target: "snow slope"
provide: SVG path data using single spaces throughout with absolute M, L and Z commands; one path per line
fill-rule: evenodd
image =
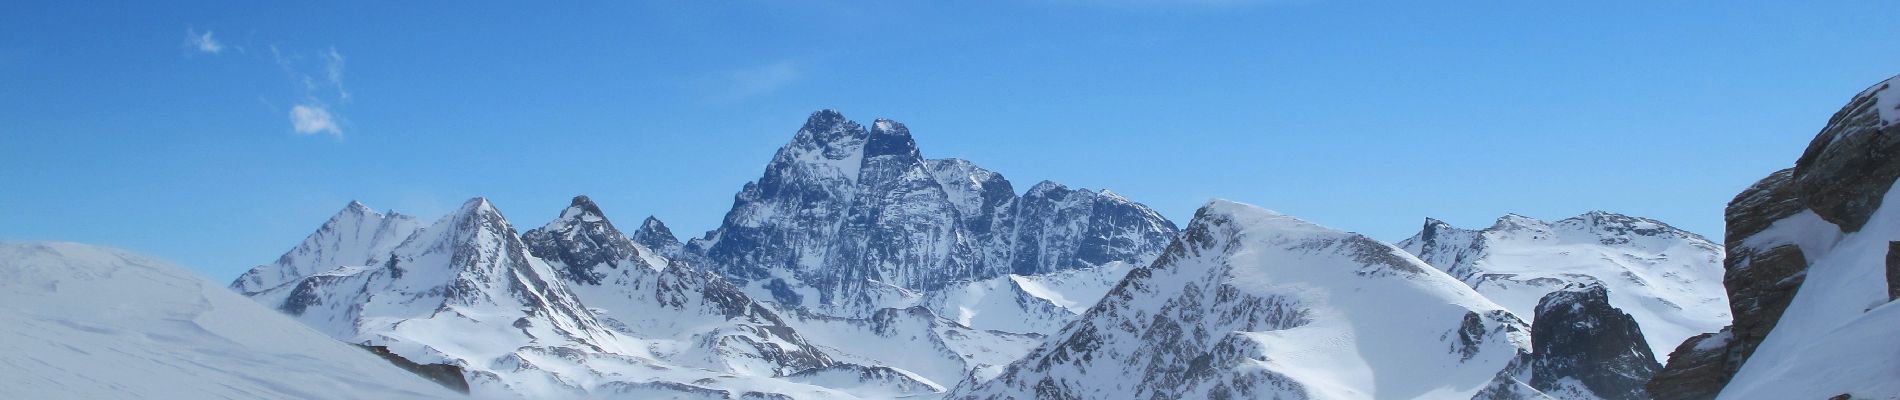
M 1900 206 L 1888 201 L 1878 208 L 1860 231 L 1847 233 L 1808 210 L 1772 223 L 1769 228 L 1745 239 L 1744 246 L 1767 248 L 1775 244 L 1793 244 L 1800 248 L 1808 264 L 1805 278 L 1777 324 L 1736 373 L 1719 398 L 1724 399 L 1792 399 L 1850 393 L 1856 398 L 1884 399 L 1900 397 L 1900 362 L 1892 362 L 1900 353 L 1900 309 L 1888 288 L 1892 243 L 1900 240 Z M 1885 199 L 1900 199 L 1900 184 L 1886 191 Z
M 1314 398 L 1339 399 L 1470 398 L 1495 385 L 1531 391 L 1520 381 L 1530 346 L 1526 324 L 1465 285 L 1396 248 L 1359 235 L 1332 230 L 1252 206 L 1217 200 L 1202 207 L 1184 232 L 1153 265 L 1135 269 L 1099 303 L 1023 359 L 1011 364 L 996 379 L 960 383 L 949 397 L 960 399 L 1050 398 L 1125 399 L 1176 398 Z
M 1044 338 L 1038 335 L 979 330 L 960 325 L 941 317 L 922 307 L 903 309 L 885 308 L 866 318 L 835 317 L 795 310 L 788 311 L 786 322 L 813 344 L 824 347 L 827 353 L 839 359 L 861 364 L 885 366 L 909 372 L 933 386 L 948 387 L 973 375 L 986 376 L 994 374 L 995 368 L 1013 361 L 1041 343 Z
M 1540 298 L 1570 285 L 1599 283 L 1608 289 L 1611 305 L 1634 315 L 1653 354 L 1666 355 L 1687 337 L 1720 329 L 1731 321 L 1728 299 L 1723 285 L 1722 248 L 1702 237 L 1650 219 L 1596 211 L 1552 223 L 1514 214 L 1501 217 L 1493 226 L 1480 230 L 1457 229 L 1438 220 L 1428 220 L 1421 233 L 1397 245 L 1467 284 L 1480 293 L 1525 319 L 1532 318 Z
M 1059 271 L 1027 276 L 1013 274 L 977 281 L 956 283 L 923 295 L 919 303 L 937 314 L 963 325 L 979 329 L 1051 335 L 1093 305 L 1132 269 L 1131 263 L 1113 262 L 1107 265 Z
M 0 316 L 0 398 L 35 399 L 77 398 L 306 399 L 445 398 L 459 395 L 397 367 L 364 350 L 334 340 L 176 266 L 119 250 L 71 243 L 0 243 Z

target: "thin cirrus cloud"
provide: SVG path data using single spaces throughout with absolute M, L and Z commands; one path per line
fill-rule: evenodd
M 732 102 L 769 94 L 800 80 L 805 76 L 805 69 L 803 64 L 795 60 L 782 60 L 771 63 L 728 71 L 717 78 L 717 89 L 713 91 L 714 100 L 723 102 Z
M 346 59 L 334 46 L 317 55 L 321 62 L 321 75 L 306 73 L 298 62 L 307 58 L 294 54 L 288 54 L 273 44 L 270 48 L 273 59 L 286 76 L 298 84 L 303 99 L 290 109 L 289 116 L 293 132 L 302 135 L 327 134 L 340 139 L 343 135 L 341 115 L 323 99 L 328 98 L 339 104 L 347 103 L 352 97 L 344 82 Z
M 338 112 L 337 107 L 348 103 L 352 97 L 344 82 L 346 57 L 333 46 L 313 56 L 285 51 L 273 44 L 268 46 L 271 59 L 300 92 L 298 98 L 289 110 L 288 117 L 293 132 L 298 135 L 329 135 L 340 139 L 344 133 L 342 126 L 345 119 Z M 185 46 L 189 50 L 205 54 L 221 54 L 226 48 L 235 49 L 239 53 L 245 53 L 242 47 L 228 45 L 218 40 L 210 30 L 200 32 L 192 27 L 187 27 Z M 312 58 L 318 59 L 316 65 L 305 64 Z M 305 72 L 311 70 L 321 71 L 316 73 Z
M 186 33 L 186 39 L 185 46 L 200 53 L 209 54 L 221 54 L 225 48 L 225 45 L 217 40 L 213 35 L 212 31 L 197 32 L 195 29 L 188 27 Z

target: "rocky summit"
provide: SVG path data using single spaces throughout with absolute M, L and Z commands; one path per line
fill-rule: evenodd
M 1608 290 L 1601 284 L 1577 284 L 1549 293 L 1540 300 L 1532 326 L 1533 360 L 1531 386 L 1557 398 L 1597 398 L 1609 400 L 1643 400 L 1652 398 L 1643 387 L 1661 366 L 1643 339 L 1643 329 L 1630 314 L 1610 305 Z
M 1162 250 L 1177 227 L 1148 207 L 1109 192 L 1074 188 L 1043 181 L 1020 196 L 1004 176 L 959 159 L 925 159 L 905 124 L 881 119 L 866 127 L 831 109 L 813 113 L 791 141 L 779 149 L 761 178 L 742 187 L 721 226 L 688 244 L 688 251 L 756 295 L 786 306 L 805 307 L 831 314 L 859 317 L 954 282 L 986 279 L 1012 273 L 1024 275 L 1101 265 L 1113 262 L 1146 263 Z

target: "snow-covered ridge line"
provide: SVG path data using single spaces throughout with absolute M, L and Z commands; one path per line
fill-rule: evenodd
M 1051 398 L 1133 399 L 1138 398 L 1471 398 L 1513 387 L 1534 394 L 1515 371 L 1526 370 L 1530 342 L 1524 323 L 1454 279 L 1394 247 L 1359 235 L 1337 231 L 1240 203 L 1213 201 L 1202 207 L 1185 230 L 1152 265 L 1134 269 L 1097 304 L 1035 350 L 988 381 L 966 380 L 949 395 L 956 399 Z M 1406 374 L 1426 369 L 1433 374 Z

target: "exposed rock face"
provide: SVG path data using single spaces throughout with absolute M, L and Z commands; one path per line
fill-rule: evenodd
M 419 364 L 411 361 L 389 352 L 386 347 L 378 346 L 356 345 L 376 355 L 405 370 L 462 394 L 467 394 L 470 390 L 468 383 L 464 377 L 462 368 L 453 365 L 443 364 Z
M 1146 207 L 1110 193 L 1071 189 L 1046 182 L 1019 199 L 1006 179 L 963 160 L 924 160 L 906 126 L 891 120 L 877 120 L 868 129 L 832 110 L 814 112 L 790 143 L 781 148 L 759 180 L 743 187 L 721 227 L 688 244 L 686 251 L 706 260 L 719 272 L 755 293 L 789 306 L 804 306 L 848 316 L 865 316 L 892 298 L 905 298 L 958 281 L 979 280 L 1012 272 L 1033 273 L 1084 267 L 1114 262 L 1144 263 L 1163 248 L 1176 227 Z
M 634 242 L 653 250 L 661 255 L 671 259 L 684 259 L 685 251 L 685 246 L 664 223 L 655 217 L 649 216 L 642 224 L 640 228 L 631 235 L 630 239 Z
M 1657 399 L 1707 400 L 1716 398 L 1720 390 L 1733 375 L 1733 368 L 1728 365 L 1731 354 L 1728 346 L 1733 337 L 1731 331 L 1726 328 L 1720 332 L 1703 334 L 1688 339 L 1674 350 L 1668 364 L 1645 385 L 1646 390 Z
M 556 225 L 541 229 L 530 230 L 521 237 L 531 254 L 544 260 L 560 262 L 565 268 L 558 269 L 562 276 L 577 283 L 599 285 L 608 272 L 597 269 L 620 267 L 619 261 L 637 259 L 639 252 L 630 241 L 605 218 L 598 206 L 585 196 L 578 196 L 556 221 Z M 656 268 L 642 263 L 641 267 Z
M 1096 192 L 1083 189 L 1073 189 L 1057 183 L 1044 181 L 1031 188 L 1020 200 L 1010 226 L 1015 228 L 1013 259 L 1008 272 L 1020 275 L 1030 275 L 1100 265 L 1115 261 L 1143 262 L 1162 250 L 1176 228 L 1149 208 L 1107 191 Z
M 1643 387 L 1661 366 L 1645 343 L 1639 324 L 1628 314 L 1610 305 L 1607 290 L 1601 285 L 1574 285 L 1547 295 L 1540 301 L 1532 327 L 1533 354 L 1534 358 L 1531 386 L 1550 395 L 1566 398 L 1597 398 L 1615 400 L 1644 400 L 1652 398 Z
M 1894 124 L 1883 115 L 1900 114 L 1889 109 L 1895 104 L 1883 104 L 1883 99 L 1900 96 L 1890 93 L 1900 90 L 1892 87 L 1896 82 L 1890 80 L 1878 84 L 1857 96 L 1833 116 L 1797 161 L 1794 168 L 1794 187 L 1804 205 L 1848 233 L 1859 231 L 1882 202 L 1882 198 L 1900 175 L 1900 163 L 1892 162 L 1892 154 L 1900 154 L 1900 124 Z
M 1785 219 L 1804 210 L 1793 189 L 1792 170 L 1783 170 L 1769 176 L 1746 190 L 1732 201 L 1727 211 L 1729 256 L 1725 261 L 1724 284 L 1730 294 L 1731 305 L 1735 318 L 1730 330 L 1737 339 L 1730 342 L 1737 357 L 1729 362 L 1731 374 L 1775 326 L 1804 281 L 1808 261 L 1799 246 L 1791 242 L 1749 243 L 1748 239 L 1765 229 L 1774 221 Z
M 1819 332 L 1851 333 L 1830 326 L 1854 321 L 1849 317 L 1874 309 L 1858 297 L 1869 295 L 1893 299 L 1892 283 L 1879 293 L 1859 293 L 1859 287 L 1879 283 L 1868 282 L 1847 286 L 1829 282 L 1826 293 L 1803 293 L 1814 279 L 1813 263 L 1828 259 L 1843 264 L 1828 272 L 1830 282 L 1860 282 L 1880 276 L 1840 275 L 1868 269 L 1884 269 L 1884 276 L 1896 276 L 1896 262 L 1857 266 L 1858 260 L 1877 259 L 1833 253 L 1883 252 L 1880 262 L 1892 257 L 1892 239 L 1874 219 L 1900 173 L 1900 128 L 1893 122 L 1900 117 L 1900 96 L 1892 78 L 1857 95 L 1830 119 L 1792 168 L 1775 172 L 1739 194 L 1726 208 L 1728 253 L 1724 283 L 1729 293 L 1735 323 L 1722 331 L 1690 338 L 1675 350 L 1668 364 L 1647 386 L 1659 399 L 1700 399 L 1759 396 L 1774 383 L 1759 381 L 1731 396 L 1725 390 L 1749 367 L 1758 371 L 1757 376 L 1775 376 L 1768 369 L 1789 370 L 1789 366 L 1755 366 L 1751 362 L 1771 336 L 1787 332 L 1773 363 L 1782 364 L 1803 353 L 1798 344 L 1818 341 Z M 1807 297 L 1808 311 L 1792 318 L 1789 309 Z M 1801 320 L 1796 333 L 1782 326 L 1792 319 Z M 1861 242 L 1878 242 L 1878 248 Z

